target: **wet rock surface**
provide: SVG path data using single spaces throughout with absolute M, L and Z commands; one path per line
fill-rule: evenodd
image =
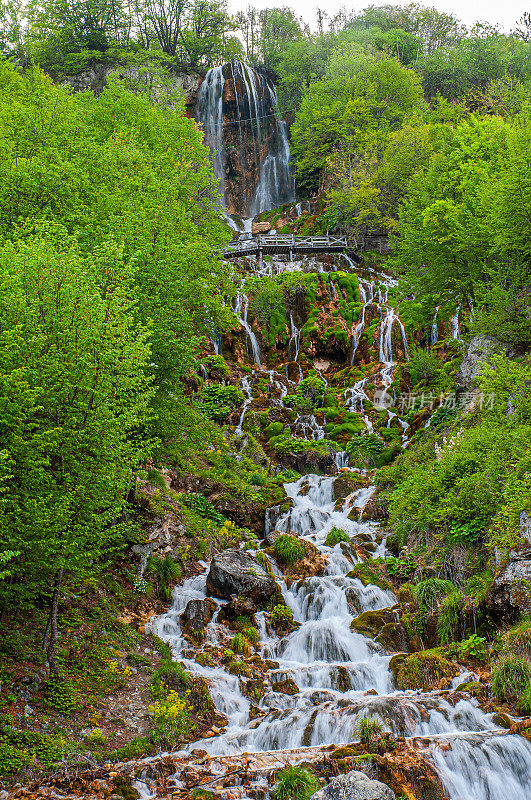
M 265 602 L 276 592 L 277 587 L 275 581 L 254 558 L 242 551 L 230 549 L 213 557 L 207 579 L 207 588 L 210 593 L 221 599 L 229 599 L 234 595 L 246 596 L 258 603 Z
M 313 795 L 314 800 L 395 800 L 395 795 L 393 791 L 382 782 L 368 778 L 364 773 L 354 770 L 346 774 L 338 776 L 332 779 L 328 785 Z
M 492 616 L 498 620 L 509 622 L 518 618 L 521 613 L 531 613 L 531 550 L 526 550 L 518 553 L 514 553 L 511 560 L 501 571 L 495 579 L 487 594 L 487 606 Z
M 215 603 L 210 598 L 205 600 L 193 599 L 189 601 L 182 615 L 181 620 L 184 628 L 192 631 L 196 631 L 204 628 L 211 620 L 216 607 Z

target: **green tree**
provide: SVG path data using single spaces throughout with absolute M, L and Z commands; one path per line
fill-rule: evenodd
M 149 359 L 148 330 L 134 322 L 134 290 L 131 271 L 125 266 L 121 249 L 111 242 L 96 247 L 90 259 L 83 258 L 73 240 L 55 226 L 44 226 L 41 233 L 22 242 L 7 243 L 0 253 L 0 337 L 3 343 L 0 371 L 2 403 L 0 442 L 7 459 L 1 464 L 9 473 L 9 484 L 3 495 L 4 512 L 0 523 L 4 548 L 18 553 L 9 583 L 2 586 L 3 599 L 23 594 L 30 601 L 37 592 L 50 597 L 50 611 L 44 641 L 47 660 L 53 666 L 57 637 L 57 611 L 65 578 L 80 580 L 94 574 L 116 549 L 124 546 L 128 527 L 122 520 L 125 501 L 140 460 L 147 456 L 149 444 L 138 435 L 146 421 L 152 392 L 144 370 Z

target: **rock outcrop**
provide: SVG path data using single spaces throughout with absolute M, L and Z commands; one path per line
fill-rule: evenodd
M 509 622 L 516 619 L 522 613 L 531 613 L 531 550 L 511 553 L 510 561 L 502 569 L 495 579 L 487 594 L 486 601 L 490 613 L 498 622 Z
M 233 549 L 229 549 L 213 557 L 207 579 L 207 589 L 213 595 L 222 599 L 229 599 L 234 595 L 247 597 L 259 604 L 267 601 L 277 590 L 276 582 L 262 567 L 257 561 L 245 552 Z
M 343 775 L 340 775 L 331 779 L 330 783 L 312 796 L 313 800 L 395 800 L 395 794 L 388 786 L 379 781 L 368 778 L 363 772 L 353 770 Z
M 202 630 L 211 620 L 216 607 L 215 602 L 208 598 L 203 600 L 199 599 L 193 599 L 189 601 L 181 617 L 181 621 L 185 629 L 192 631 Z
M 467 390 L 471 388 L 475 379 L 480 375 L 483 368 L 488 361 L 490 356 L 504 351 L 504 346 L 496 340 L 482 336 L 476 336 L 471 341 L 456 376 L 456 385 L 458 390 L 463 391 Z

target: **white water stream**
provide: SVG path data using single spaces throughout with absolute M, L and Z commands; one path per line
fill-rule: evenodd
M 240 679 L 220 667 L 201 666 L 191 659 L 182 659 L 187 669 L 207 679 L 215 706 L 229 720 L 225 733 L 191 744 L 216 756 L 355 741 L 357 721 L 364 716 L 379 716 L 395 735 L 431 738 L 423 742 L 452 800 L 529 800 L 531 796 L 531 745 L 524 739 L 499 730 L 491 715 L 483 713 L 473 698 L 450 702 L 444 692 L 396 692 L 389 668 L 390 656 L 372 640 L 350 629 L 351 620 L 362 611 L 392 607 L 397 598 L 391 593 L 347 576 L 358 559 L 354 549 L 348 542 L 329 547 L 324 542 L 332 527 L 340 527 L 352 537 L 362 535 L 374 542 L 375 556 L 386 552 L 377 524 L 355 522 L 347 517 L 355 505 L 361 511 L 372 491 L 360 490 L 344 502 L 342 510 L 335 510 L 333 478 L 309 475 L 284 487 L 293 504 L 291 510 L 276 521 L 276 530 L 290 531 L 313 543 L 326 559 L 325 575 L 296 581 L 288 589 L 279 570 L 275 567 L 276 579 L 299 627 L 292 634 L 281 639 L 270 629 L 262 612 L 256 616 L 260 629 L 259 652 L 277 663 L 265 673 L 267 691 L 258 703 L 259 714 L 251 714 L 251 702 L 240 690 Z M 155 633 L 171 644 L 175 658 L 181 659 L 187 646 L 181 634 L 179 618 L 189 599 L 205 597 L 206 565 L 204 573 L 175 589 L 172 608 L 155 622 Z M 207 642 L 225 644 L 231 633 L 216 621 L 217 613 L 206 630 Z M 274 690 L 273 684 L 290 677 L 299 689 L 292 697 Z

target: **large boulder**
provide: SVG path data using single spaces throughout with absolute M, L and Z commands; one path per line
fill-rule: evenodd
M 258 603 L 266 602 L 277 590 L 276 582 L 254 558 L 244 551 L 229 549 L 213 557 L 207 579 L 207 589 L 213 595 L 222 599 L 229 599 L 234 595 L 247 597 Z
M 202 630 L 211 620 L 216 607 L 215 602 L 209 598 L 203 599 L 193 599 L 189 601 L 181 617 L 181 621 L 184 628 L 193 631 Z
M 395 794 L 388 786 L 379 781 L 368 778 L 365 774 L 359 771 L 353 770 L 345 774 L 332 778 L 328 785 L 319 791 L 312 795 L 312 800 L 395 800 Z
M 494 354 L 503 352 L 505 349 L 503 345 L 496 340 L 483 336 L 476 336 L 471 341 L 456 376 L 456 383 L 457 389 L 463 391 L 471 388 L 475 379 L 480 375 L 483 368 L 488 361 L 490 356 Z
M 487 593 L 486 602 L 491 615 L 498 621 L 509 622 L 516 619 L 522 613 L 531 613 L 531 593 L 530 589 L 531 583 L 531 550 L 525 550 L 518 552 L 511 552 L 509 561 L 501 570 Z

